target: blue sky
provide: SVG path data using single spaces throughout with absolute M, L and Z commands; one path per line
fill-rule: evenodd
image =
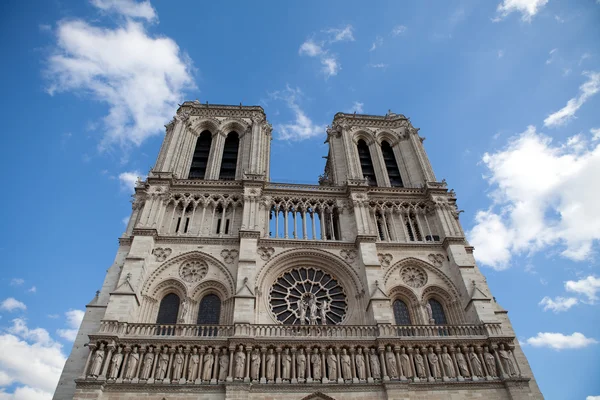
M 0 34 L 2 95 L 0 107 L 4 128 L 0 166 L 5 173 L 0 220 L 1 277 L 0 282 L 0 399 L 45 399 L 51 396 L 86 304 L 101 285 L 106 270 L 111 264 L 128 216 L 133 182 L 152 167 L 168 120 L 183 100 L 228 104 L 262 104 L 273 127 L 271 176 L 274 181 L 314 183 L 324 168 L 325 128 L 337 111 L 384 114 L 389 110 L 408 116 L 420 132 L 437 176 L 457 191 L 462 221 L 493 294 L 507 310 L 544 395 L 549 399 L 592 399 L 600 394 L 600 333 L 598 251 L 600 212 L 597 205 L 600 166 L 600 3 L 593 0 L 532 0 L 381 2 L 193 2 L 112 0 L 33 2 L 4 1 L 0 6 Z

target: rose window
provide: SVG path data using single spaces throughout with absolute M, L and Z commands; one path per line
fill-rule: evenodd
M 298 325 L 316 325 L 339 324 L 344 320 L 347 312 L 347 297 L 342 286 L 334 276 L 312 267 L 300 267 L 289 270 L 276 279 L 270 290 L 270 304 L 272 312 L 280 323 Z
M 208 271 L 208 266 L 204 261 L 200 260 L 190 260 L 192 261 L 187 261 L 182 264 L 179 271 L 181 278 L 187 282 L 193 283 L 199 281 L 205 277 Z
M 400 273 L 402 279 L 405 284 L 414 288 L 419 288 L 425 285 L 427 281 L 427 274 L 420 268 L 412 266 L 409 266 L 402 269 Z

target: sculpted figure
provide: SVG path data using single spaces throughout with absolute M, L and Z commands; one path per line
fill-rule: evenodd
M 327 361 L 328 372 L 328 376 L 329 380 L 336 380 L 337 378 L 337 358 L 332 349 L 330 348 L 326 359 Z
M 283 353 L 281 357 L 282 367 L 282 379 L 285 380 L 290 380 L 291 366 L 291 356 L 288 348 L 285 348 Z
M 243 350 L 243 346 L 241 345 L 240 345 L 235 355 L 235 378 L 238 379 L 244 379 L 244 370 L 246 359 L 246 355 Z
M 473 375 L 480 377 L 484 376 L 483 375 L 483 372 L 481 363 L 478 356 L 477 355 L 473 349 L 469 354 L 469 358 L 473 372 Z
M 157 365 L 155 379 L 160 380 L 162 380 L 166 378 L 169 359 L 169 355 L 167 354 L 168 350 L 167 347 L 164 347 L 162 352 L 159 354 L 158 359 L 158 363 Z
M 374 379 L 381 379 L 381 372 L 379 359 L 377 354 L 376 353 L 374 348 L 373 347 L 370 351 L 369 358 L 371 368 L 371 372 Z
M 258 348 L 255 348 L 251 354 L 251 379 L 253 380 L 257 380 L 259 379 L 260 367 L 260 354 Z
M 499 355 L 501 360 L 504 367 L 505 372 L 511 376 L 516 375 L 517 375 L 513 362 L 510 358 L 510 354 L 507 350 L 506 352 L 505 346 L 504 344 L 500 344 L 498 352 Z
M 306 319 L 306 306 L 302 298 L 297 301 L 297 306 L 298 314 L 300 321 L 301 325 L 305 325 Z
M 448 377 L 452 378 L 456 377 L 456 374 L 451 356 L 447 353 L 447 349 L 448 348 L 444 347 L 443 352 L 441 356 L 442 362 L 443 363 L 446 374 Z
M 310 323 L 311 325 L 315 325 L 317 324 L 317 320 L 318 308 L 316 300 L 313 296 L 310 300 L 309 302 L 310 314 Z
M 470 375 L 466 361 L 466 360 L 462 352 L 461 352 L 459 348 L 456 354 L 456 359 L 458 367 L 462 376 L 465 377 L 470 377 Z
M 386 353 L 386 364 L 387 370 L 389 377 L 393 379 L 396 379 L 400 376 L 398 375 L 397 362 L 395 356 L 392 350 L 391 351 L 391 346 L 387 346 Z
M 351 359 L 349 355 L 347 354 L 347 350 L 344 348 L 340 357 L 342 373 L 342 376 L 344 380 L 351 380 L 352 378 L 351 365 Z
M 433 325 L 434 323 L 435 325 L 435 321 L 433 317 L 433 314 L 431 305 L 430 305 L 428 301 L 425 306 L 428 318 L 429 323 Z
M 202 380 L 205 381 L 210 381 L 212 376 L 212 370 L 214 362 L 214 356 L 212 352 L 212 348 L 208 347 L 207 352 L 204 357 L 203 364 Z
M 184 321 L 189 309 L 189 305 L 188 301 L 184 299 L 181 304 L 181 310 L 180 317 L 180 321 Z
M 266 358 L 266 376 L 267 380 L 272 381 L 275 379 L 275 366 L 276 358 L 272 348 L 271 347 L 268 351 Z
M 431 374 L 434 378 L 441 378 L 441 374 L 439 366 L 439 360 L 438 356 L 434 352 L 432 347 L 429 347 L 429 352 L 427 356 L 430 364 L 430 368 Z
M 181 347 L 179 347 L 177 352 L 174 357 L 173 364 L 173 368 L 172 366 L 173 372 L 172 379 L 177 380 L 181 379 L 183 371 L 184 361 L 184 355 L 182 351 L 183 351 Z
M 104 359 L 105 356 L 104 343 L 101 343 L 99 348 L 95 351 L 93 358 L 93 362 L 90 369 L 89 376 L 96 377 L 100 376 L 102 366 Z
M 227 379 L 229 364 L 229 355 L 224 351 L 221 355 L 219 359 L 219 376 L 218 380 L 220 381 L 224 381 Z
M 321 373 L 321 359 L 317 348 L 315 348 L 313 353 L 311 357 L 312 368 L 313 372 L 313 377 L 316 381 L 316 379 L 320 379 L 322 378 Z
M 305 378 L 306 366 L 306 356 L 304 353 L 304 349 L 300 347 L 299 353 L 296 357 L 297 369 L 297 375 L 298 379 L 303 379 Z
M 364 356 L 362 352 L 362 348 L 359 347 L 357 353 L 355 357 L 355 361 L 356 365 L 357 373 L 359 380 L 365 380 L 366 378 L 366 366 Z
M 330 309 L 330 305 L 328 301 L 326 300 L 324 300 L 322 304 L 322 306 L 320 310 L 321 322 L 322 325 L 327 325 L 327 319 L 326 315 L 327 313 Z
M 135 378 L 136 371 L 139 364 L 140 354 L 139 355 L 137 346 L 132 349 L 132 351 L 129 356 L 127 367 L 125 374 L 125 378 L 127 379 L 131 379 Z
M 408 355 L 406 354 L 405 347 L 401 349 L 400 359 L 401 365 L 403 372 L 406 377 L 411 377 L 413 376 L 412 372 L 412 368 L 410 366 L 410 359 Z
M 117 351 L 113 356 L 111 360 L 110 368 L 109 379 L 116 379 L 118 376 L 120 366 L 123 359 L 122 349 L 121 347 L 117 347 Z
M 414 356 L 414 360 L 416 368 L 416 373 L 419 378 L 426 378 L 426 373 L 424 364 L 424 360 L 421 354 L 417 351 Z
M 152 369 L 153 364 L 154 362 L 155 354 L 153 351 L 153 347 L 150 347 L 144 358 L 143 364 L 142 368 L 141 379 L 147 380 L 150 376 Z
M 199 364 L 200 358 L 198 352 L 198 350 L 195 346 L 192 350 L 192 354 L 190 356 L 189 364 L 187 374 L 187 381 L 189 382 L 193 382 L 196 378 L 199 368 Z
M 498 376 L 497 374 L 494 356 L 486 350 L 484 354 L 484 359 L 490 376 Z

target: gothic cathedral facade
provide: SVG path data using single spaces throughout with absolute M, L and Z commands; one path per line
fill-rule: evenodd
M 460 225 L 454 192 L 435 177 L 418 131 L 405 116 L 389 112 L 384 116 L 337 113 L 327 131 L 329 151 L 324 172 L 315 186 L 270 182 L 271 127 L 261 106 L 202 105 L 197 101 L 183 103 L 166 129 L 166 135 L 155 165 L 146 180 L 137 182 L 130 221 L 100 290 L 86 308 L 85 316 L 53 399 L 133 400 L 138 399 L 322 399 L 538 399 L 543 398 L 505 311 L 493 298 Z

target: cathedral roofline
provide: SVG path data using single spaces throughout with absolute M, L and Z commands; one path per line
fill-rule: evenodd
M 402 114 L 398 114 L 394 113 L 389 110 L 387 114 L 383 115 L 360 114 L 356 113 L 349 113 L 339 112 L 334 115 L 334 123 L 338 119 L 346 118 L 368 120 L 374 120 L 378 121 L 382 120 L 389 121 L 403 121 L 401 120 L 409 121 L 409 118 L 408 118 Z
M 198 100 L 192 101 L 186 101 L 178 107 L 178 111 L 184 107 L 191 107 L 199 109 L 210 109 L 233 110 L 258 111 L 264 114 L 266 114 L 262 106 L 252 105 L 242 105 L 241 103 L 238 105 L 211 104 L 207 102 L 202 103 Z

